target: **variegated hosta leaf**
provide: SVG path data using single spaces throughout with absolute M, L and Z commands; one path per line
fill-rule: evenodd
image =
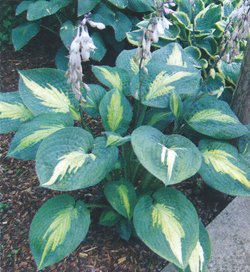
M 80 114 L 78 108 L 78 103 L 74 96 L 72 92 L 68 92 L 69 86 L 65 77 L 65 72 L 56 69 L 46 68 L 39 69 L 35 69 L 31 70 L 19 71 L 20 76 L 19 85 L 19 91 L 22 98 L 25 104 L 30 110 L 34 115 L 50 112 L 70 113 L 75 119 L 80 120 Z
M 188 0 L 181 0 L 183 1 L 178 1 L 178 7 L 177 11 L 179 12 L 183 12 L 183 13 L 187 14 L 187 15 L 192 23 L 194 18 L 198 13 L 204 9 L 204 1 L 200 0 L 194 0 L 194 17 L 193 15 L 193 10 L 192 3 Z
M 179 95 L 184 94 L 191 94 L 195 92 L 199 83 L 201 75 L 199 71 L 189 70 L 183 67 L 175 66 L 174 65 L 158 64 L 155 62 L 147 65 L 148 75 L 143 71 L 142 75 L 145 79 L 142 84 L 142 103 L 148 106 L 151 106 L 159 108 L 165 108 L 169 106 L 169 102 L 170 96 L 174 89 Z M 139 74 L 133 77 L 131 84 L 131 93 L 136 99 L 140 100 L 140 85 Z
M 32 113 L 27 109 L 22 100 L 19 94 L 19 92 L 11 92 L 7 93 L 0 93 L 0 133 L 8 133 L 16 131 L 20 126 L 22 124 L 30 120 L 34 117 Z
M 127 7 L 133 11 L 138 12 L 142 12 L 151 11 L 154 9 L 152 8 L 154 5 L 154 1 L 152 0 L 128 0 L 128 5 Z
M 174 188 L 161 188 L 151 197 L 147 195 L 142 197 L 136 205 L 134 213 L 134 226 L 137 234 L 146 245 L 160 256 L 172 262 L 179 267 L 183 269 L 188 265 L 188 261 L 197 243 L 199 235 L 199 223 L 197 214 L 195 208 L 187 198 Z
M 185 52 L 182 48 L 179 43 L 171 43 L 166 46 L 162 47 L 161 49 L 157 50 L 152 53 L 152 59 L 150 60 L 150 64 L 155 63 L 157 64 L 162 63 L 169 65 L 172 65 L 184 68 L 188 71 L 198 72 L 199 71 L 195 68 L 200 66 L 198 61 L 197 61 L 189 54 Z
M 123 50 L 118 56 L 116 60 L 116 66 L 119 68 L 124 69 L 129 73 L 131 77 L 135 75 L 139 72 L 139 68 L 135 61 L 133 56 L 136 56 L 136 53 L 137 49 L 132 49 L 130 50 Z
M 99 137 L 94 140 L 90 133 L 78 127 L 74 127 L 72 128 L 65 128 L 53 133 L 42 142 L 38 150 L 36 158 L 36 167 L 41 186 L 63 191 L 72 190 L 89 187 L 98 183 L 114 168 L 118 157 L 118 149 L 114 146 L 106 148 L 106 141 L 104 137 Z
M 70 115 L 61 113 L 46 113 L 37 116 L 29 122 L 22 125 L 17 132 L 11 142 L 9 150 L 7 156 L 13 157 L 19 159 L 28 160 L 35 159 L 37 151 L 41 141 L 56 131 L 69 126 L 73 127 L 74 123 L 73 119 Z
M 90 223 L 90 213 L 82 200 L 75 202 L 74 198 L 69 195 L 64 194 L 55 197 L 46 202 L 37 212 L 32 222 L 29 235 L 29 240 L 31 248 L 31 251 L 35 259 L 38 269 L 38 271 L 46 267 L 58 262 L 75 250 L 85 237 L 88 231 Z
M 216 23 L 221 20 L 222 16 L 222 7 L 221 5 L 217 5 L 213 3 L 209 5 L 204 9 L 199 12 L 195 18 L 195 30 L 203 33 L 207 33 L 212 34 L 215 29 L 216 29 L 215 24 Z
M 215 189 L 227 194 L 233 195 L 250 196 L 250 167 L 246 160 L 243 159 L 236 148 L 228 143 L 220 141 L 210 140 L 201 140 L 199 146 L 202 156 L 202 165 L 199 172 L 206 183 Z
M 105 209 L 102 213 L 100 217 L 99 224 L 105 226 L 113 226 L 120 220 L 122 216 L 114 210 L 112 209 Z
M 132 134 L 131 140 L 134 151 L 139 160 L 146 169 L 159 179 L 163 181 L 166 185 L 178 183 L 194 175 L 199 170 L 201 163 L 201 155 L 198 149 L 191 141 L 184 137 L 179 135 L 173 135 L 167 136 L 156 129 L 149 126 L 141 126 L 135 130 Z
M 188 262 L 188 266 L 184 269 L 181 269 L 177 267 L 178 271 L 183 272 L 206 272 L 210 258 L 211 254 L 211 245 L 208 233 L 206 229 L 201 221 L 199 221 L 199 239 L 194 250 L 193 251 L 190 257 Z
M 100 102 L 106 93 L 106 91 L 102 86 L 95 84 L 88 84 L 88 86 L 90 90 L 87 90 L 85 87 L 84 90 L 86 93 L 86 102 L 82 102 L 81 105 L 83 110 L 91 116 L 93 117 L 97 117 L 100 115 L 99 110 L 99 106 Z
M 222 73 L 226 80 L 235 85 L 236 85 L 238 77 L 240 70 L 241 65 L 242 64 L 233 62 L 231 63 L 226 63 L 225 61 L 221 60 L 218 63 L 218 69 L 220 73 Z
M 108 92 L 103 98 L 100 103 L 99 109 L 103 124 L 104 127 L 106 131 L 112 131 L 117 133 L 122 134 L 126 132 L 129 126 L 130 122 L 132 118 L 132 107 L 131 105 L 122 92 L 115 88 Z
M 130 85 L 130 77 L 129 73 L 125 70 L 117 67 L 101 66 L 92 66 L 92 70 L 93 72 L 100 82 L 107 86 L 111 89 L 116 88 L 121 91 L 126 95 L 130 94 L 129 93 Z
M 129 219 L 131 219 L 133 215 L 134 209 L 137 202 L 137 197 L 136 195 L 134 186 L 128 181 L 124 180 L 120 180 L 118 181 L 112 181 L 108 182 L 105 186 L 104 192 L 107 199 L 115 210 L 119 212 L 120 214 Z
M 240 123 L 237 117 L 226 102 L 219 100 L 214 97 L 210 96 L 205 96 L 194 103 L 194 104 L 186 117 L 186 122 L 196 131 L 203 134 L 219 139 L 232 139 L 244 135 L 247 131 L 246 127 Z
M 247 127 L 249 131 L 247 132 L 248 133 L 239 138 L 238 147 L 239 145 L 239 151 L 241 154 L 243 158 L 244 159 L 248 161 L 250 165 L 250 124 L 246 125 L 246 127 Z
M 213 95 L 216 95 L 217 98 L 221 96 L 222 92 L 224 91 L 225 85 L 225 81 L 223 77 L 220 73 L 215 73 L 215 75 L 214 76 L 210 75 L 208 76 L 207 81 L 203 89 L 202 90 L 203 92 L 207 92 Z
M 124 144 L 125 143 L 130 141 L 131 140 L 131 136 L 127 135 L 129 136 L 122 137 L 120 134 L 112 132 L 106 132 L 102 133 L 105 134 L 107 138 L 106 147 L 111 146 L 119 146 Z

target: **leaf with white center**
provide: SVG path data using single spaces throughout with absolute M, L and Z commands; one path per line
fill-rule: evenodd
M 142 197 L 138 202 L 135 208 L 134 215 L 134 226 L 137 234 L 147 246 L 148 246 L 155 252 L 162 257 L 172 262 L 182 269 L 186 267 L 192 252 L 197 244 L 199 232 L 199 223 L 197 214 L 192 204 L 178 190 L 171 188 L 161 188 L 151 197 L 147 195 Z
M 75 202 L 74 198 L 68 195 L 59 195 L 49 200 L 39 209 L 32 222 L 29 235 L 29 239 L 32 253 L 34 257 L 39 270 L 58 262 L 74 251 L 86 236 L 90 223 L 90 214 L 83 201 L 80 200 Z
M 249 196 L 250 192 L 250 169 L 249 165 L 241 156 L 236 148 L 228 143 L 220 141 L 210 140 L 201 140 L 199 146 L 202 156 L 202 165 L 199 171 L 205 182 L 212 187 L 224 193 L 232 195 L 236 195 Z
M 115 210 L 119 213 L 130 220 L 133 215 L 134 209 L 137 202 L 137 197 L 136 195 L 134 186 L 129 182 L 125 180 L 121 180 L 117 181 L 112 181 L 108 182 L 105 186 L 104 192 L 107 199 Z
M 124 92 L 125 96 L 128 92 L 130 87 L 130 76 L 126 70 L 117 67 L 101 66 L 92 66 L 92 70 L 93 72 L 100 82 L 107 86 L 111 89 L 116 88 L 123 92 Z
M 100 114 L 102 119 L 103 125 L 106 131 L 112 131 L 117 133 L 122 134 L 126 132 L 129 126 L 130 122 L 132 118 L 132 106 L 122 92 L 117 89 L 114 89 L 105 94 L 105 95 L 101 101 L 99 107 Z
M 78 120 L 80 119 L 79 106 L 73 94 L 68 91 L 69 86 L 65 77 L 65 72 L 59 70 L 48 68 L 42 68 L 40 69 L 35 69 L 31 70 L 19 71 L 20 77 L 19 84 L 19 88 L 20 94 L 25 104 L 30 110 L 34 115 L 50 112 L 59 113 L 70 113 L 74 118 Z
M 194 104 L 186 117 L 186 122 L 196 131 L 203 134 L 219 139 L 230 139 L 238 137 L 244 135 L 248 130 L 240 122 L 237 117 L 226 102 L 219 100 L 214 97 L 210 96 L 205 96 L 194 103 Z
M 99 137 L 94 140 L 90 133 L 78 127 L 74 127 L 72 128 L 64 128 L 57 131 L 52 134 L 44 140 L 39 147 L 36 158 L 36 167 L 41 186 L 47 187 L 52 189 L 65 191 L 68 190 L 74 190 L 88 187 L 96 184 L 103 180 L 108 173 L 114 168 L 118 158 L 118 149 L 114 146 L 106 147 L 106 139 L 103 137 Z
M 193 143 L 185 137 L 178 135 L 171 135 L 169 136 L 165 135 L 158 130 L 149 126 L 141 126 L 132 133 L 131 141 L 135 154 L 144 167 L 155 176 L 159 179 L 163 181 L 166 185 L 178 183 L 194 175 L 199 170 L 201 163 L 201 155 L 199 151 Z
M 201 221 L 199 221 L 199 239 L 194 250 L 193 251 L 190 257 L 188 262 L 188 266 L 184 269 L 176 268 L 181 272 L 205 272 L 207 269 L 211 254 L 211 245 L 208 233 Z
M 36 153 L 41 142 L 44 139 L 56 131 L 69 126 L 73 127 L 74 123 L 73 119 L 70 115 L 66 114 L 58 113 L 47 113 L 39 115 L 29 122 L 22 125 L 17 132 L 11 142 L 9 150 L 7 156 L 13 157 L 19 159 L 35 159 Z
M 147 65 L 148 73 L 147 75 L 144 70 L 142 73 L 142 77 L 145 78 L 142 83 L 142 103 L 148 106 L 151 106 L 159 108 L 165 108 L 169 106 L 169 102 L 171 94 L 174 90 L 180 95 L 183 94 L 190 94 L 194 93 L 199 83 L 200 79 L 200 72 L 196 69 L 195 71 L 193 68 L 190 70 L 185 68 L 174 65 L 169 65 L 162 63 L 151 62 Z M 131 93 L 136 99 L 140 100 L 140 76 L 137 74 L 132 78 L 131 83 Z
M 28 121 L 34 117 L 32 113 L 26 108 L 19 94 L 19 92 L 11 92 L 9 93 L 0 93 L 0 125 L 1 123 L 0 129 L 0 133 L 7 133 L 15 131 L 24 123 Z

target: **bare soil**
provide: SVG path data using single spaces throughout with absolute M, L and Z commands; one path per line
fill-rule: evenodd
M 64 192 L 54 191 L 40 187 L 36 173 L 34 161 L 17 160 L 6 156 L 10 142 L 15 133 L 1 135 L 1 203 L 7 206 L 2 207 L 1 216 L 1 239 L 2 243 L 1 266 L 1 272 L 36 272 L 36 265 L 30 250 L 28 239 L 30 224 L 35 214 L 42 205 L 51 198 Z M 91 214 L 92 220 L 89 232 L 84 240 L 74 252 L 58 263 L 42 270 L 44 272 L 54 271 L 73 272 L 83 271 L 90 272 L 152 272 L 161 271 L 168 262 L 155 254 L 140 241 L 134 237 L 127 242 L 121 239 L 114 228 L 104 227 L 98 224 L 98 218 L 100 211 L 95 209 Z M 47 32 L 42 32 L 20 51 L 16 52 L 10 45 L 2 52 L 1 62 L 1 92 L 18 91 L 18 70 L 46 67 L 55 67 L 54 61 L 55 53 L 60 44 L 58 40 L 51 42 Z M 198 175 L 174 187 L 183 192 L 192 202 L 196 208 L 200 219 L 206 225 L 214 219 L 227 205 L 233 198 L 218 192 L 207 186 Z M 77 200 L 81 198 L 86 202 L 91 202 L 99 193 L 97 187 L 92 187 L 85 190 L 69 192 Z M 100 124 L 87 118 L 87 122 L 99 129 Z M 85 81 L 91 81 L 91 75 Z M 86 66 L 85 71 L 90 68 Z

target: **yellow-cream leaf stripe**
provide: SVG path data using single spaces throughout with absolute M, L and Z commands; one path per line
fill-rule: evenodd
M 203 110 L 198 112 L 192 116 L 189 120 L 189 122 L 193 122 L 210 121 L 216 121 L 224 123 L 238 123 L 238 120 L 228 115 L 222 113 L 221 111 L 213 109 L 206 109 L 208 110 Z
M 180 72 L 173 73 L 170 75 L 168 75 L 166 71 L 161 71 L 156 77 L 154 81 L 150 84 L 149 89 L 149 91 L 145 97 L 146 100 L 157 98 L 158 96 L 162 96 L 169 93 L 173 90 L 175 89 L 175 87 L 170 85 L 170 84 L 179 80 L 184 77 L 187 77 L 193 75 L 194 73 L 180 71 Z
M 192 253 L 188 262 L 191 272 L 203 272 L 204 257 L 204 253 L 203 249 L 200 244 L 199 239 L 198 241 L 195 248 Z
M 47 107 L 53 108 L 55 108 L 51 110 L 54 112 L 59 112 L 66 113 L 70 111 L 70 101 L 68 97 L 61 91 L 47 83 L 47 86 L 43 86 L 38 84 L 34 81 L 28 78 L 21 74 L 20 74 L 23 80 L 25 85 L 33 92 L 34 96 L 42 101 L 41 104 Z
M 12 120 L 15 120 L 20 119 L 20 121 L 25 121 L 29 119 L 33 118 L 33 116 L 31 112 L 21 103 L 17 102 L 18 103 L 14 103 L 0 102 L 0 117 L 1 119 L 8 118 Z
M 207 164 L 211 163 L 214 168 L 216 172 L 221 172 L 228 175 L 235 180 L 237 180 L 244 185 L 249 188 L 250 188 L 250 183 L 246 176 L 246 172 L 245 172 L 229 161 L 228 158 L 234 159 L 236 161 L 237 159 L 233 156 L 232 155 L 225 152 L 225 151 L 221 150 L 217 149 L 219 150 L 205 150 L 201 152 L 206 164 Z
M 178 220 L 178 217 L 171 211 L 169 207 L 167 207 L 163 204 L 158 203 L 154 205 L 152 213 L 153 227 L 155 227 L 160 228 L 166 239 L 167 240 L 174 255 L 176 257 L 180 264 L 183 264 L 182 255 L 182 248 L 181 239 L 185 237 L 185 234 L 183 229 L 182 226 Z
M 170 54 L 168 58 L 167 56 L 167 64 L 170 65 L 174 65 L 183 67 L 187 68 L 187 63 L 185 62 L 183 62 L 182 57 L 182 53 L 178 47 L 177 44 L 175 44 L 172 51 L 171 56 Z
M 102 71 L 102 73 L 105 78 L 111 83 L 114 88 L 119 88 L 117 89 L 122 90 L 122 82 L 120 77 L 118 73 L 118 72 L 113 73 L 109 71 L 106 68 L 102 67 L 97 67 L 99 66 L 95 67 Z
M 53 220 L 45 234 L 44 234 L 42 238 L 43 240 L 47 239 L 47 241 L 43 251 L 42 257 L 39 266 L 41 266 L 44 260 L 44 259 L 49 252 L 53 252 L 59 246 L 64 242 L 65 238 L 71 227 L 71 221 L 77 218 L 77 210 L 73 207 L 69 207 L 59 212 L 55 215 L 55 219 Z
M 116 130 L 119 126 L 123 118 L 123 107 L 121 104 L 121 96 L 118 90 L 116 89 L 114 93 L 112 95 L 110 102 L 108 106 L 108 112 L 107 116 L 109 125 L 112 131 L 116 131 Z
M 51 126 L 46 127 L 46 126 L 40 128 L 44 128 L 45 129 L 40 129 L 34 132 L 30 135 L 20 140 L 20 144 L 10 153 L 10 155 L 16 152 L 18 152 L 24 149 L 37 143 L 50 135 L 55 132 L 65 127 L 62 125 L 56 125 L 58 126 L 49 127 Z
M 130 205 L 128 195 L 128 190 L 126 186 L 121 184 L 121 185 L 118 186 L 118 192 L 122 202 L 124 203 L 128 217 L 130 216 Z
M 48 182 L 42 184 L 48 186 L 54 184 L 59 177 L 60 175 L 60 181 L 64 177 L 67 172 L 69 173 L 73 172 L 74 174 L 87 160 L 89 161 L 90 160 L 94 161 L 97 157 L 93 154 L 87 154 L 82 150 L 78 150 L 80 151 L 74 151 L 59 158 L 58 160 L 60 161 L 56 166 L 54 169 L 53 174 Z

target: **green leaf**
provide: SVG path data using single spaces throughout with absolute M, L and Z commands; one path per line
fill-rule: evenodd
M 105 226 L 113 226 L 118 223 L 118 222 L 121 218 L 121 215 L 115 211 L 111 209 L 105 209 L 102 213 L 100 217 L 99 224 Z
M 199 151 L 191 141 L 184 137 L 176 134 L 168 136 L 162 133 L 156 129 L 149 126 L 141 126 L 132 133 L 131 141 L 135 154 L 144 167 L 156 177 L 164 182 L 166 185 L 178 183 L 194 175 L 199 170 L 201 163 L 201 155 Z
M 0 125 L 1 123 L 0 129 L 0 133 L 8 133 L 16 131 L 21 125 L 22 124 L 28 121 L 34 117 L 32 113 L 27 109 L 22 100 L 18 91 L 17 92 L 1 93 L 0 94 Z
M 152 0 L 128 0 L 128 8 L 133 11 L 138 12 L 142 12 L 151 11 L 154 9 L 152 8 L 154 5 L 154 1 Z
M 175 118 L 173 114 L 170 110 L 171 109 L 162 108 L 164 109 L 158 108 L 152 108 L 147 111 L 144 119 L 143 122 L 144 125 L 152 126 L 156 128 L 161 131 L 164 131 L 165 129 L 174 119 Z
M 27 10 L 30 4 L 34 2 L 35 2 L 35 0 L 32 0 L 28 1 L 23 1 L 17 6 L 15 14 L 17 16 L 23 12 L 23 11 Z
M 190 31 L 192 30 L 191 25 L 190 19 L 189 18 L 187 14 L 181 11 L 177 11 L 175 12 L 170 15 L 172 19 L 180 24 L 181 26 Z
M 227 18 L 229 17 L 234 10 L 234 7 L 232 3 L 232 0 L 224 0 L 223 3 L 223 16 Z
M 82 102 L 83 106 L 82 105 L 83 110 L 91 116 L 95 118 L 99 116 L 100 115 L 99 110 L 99 105 L 102 99 L 107 92 L 102 86 L 95 84 L 88 84 L 88 86 L 90 89 L 90 91 L 89 91 L 84 88 L 84 89 L 86 92 L 86 102 Z
M 183 106 L 182 103 L 183 105 L 181 98 L 176 91 L 173 91 L 170 98 L 170 108 L 173 113 L 174 114 L 176 119 L 178 119 L 182 114 L 182 110 Z
M 69 19 L 68 21 L 64 22 L 61 27 L 60 30 L 60 36 L 63 43 L 67 48 L 70 47 L 71 44 L 73 40 L 77 33 L 77 29 Z
M 195 0 L 194 3 L 194 17 L 193 16 L 192 5 L 190 1 L 188 0 L 178 0 L 178 7 L 177 11 L 185 13 L 189 17 L 190 21 L 194 22 L 193 21 L 197 14 L 204 9 L 204 4 L 202 0 Z
M 134 60 L 134 56 L 136 56 L 136 53 L 137 49 L 134 49 L 130 50 L 123 50 L 118 56 L 116 60 L 116 66 L 119 68 L 124 69 L 129 73 L 131 77 L 135 75 L 139 72 L 139 68 L 135 61 Z
M 58 69 L 66 72 L 68 68 L 68 61 L 69 63 L 68 59 L 69 51 L 65 46 L 61 46 L 58 50 L 56 54 L 55 61 L 55 63 Z
M 199 66 L 199 62 L 194 59 L 191 55 L 186 53 L 178 43 L 173 42 L 162 48 L 153 52 L 152 55 L 152 59 L 150 60 L 150 64 L 155 63 L 157 64 L 162 63 L 169 65 L 172 65 L 184 68 L 189 71 L 194 71 L 198 72 L 197 68 L 195 67 Z
M 65 77 L 65 72 L 56 69 L 46 68 L 39 69 L 33 69 L 31 70 L 19 71 L 20 77 L 19 84 L 19 88 L 20 94 L 25 104 L 34 115 L 37 115 L 42 113 L 53 112 L 70 113 L 75 119 L 80 120 L 80 114 L 78 108 L 78 103 L 73 94 L 68 92 L 69 85 L 67 85 L 67 80 Z
M 125 70 L 117 67 L 103 66 L 92 66 L 92 70 L 96 77 L 97 77 L 99 81 L 111 89 L 116 88 L 121 91 L 126 95 L 130 94 L 129 93 L 130 85 L 130 77 L 129 73 Z
M 121 220 L 117 223 L 116 227 L 117 231 L 121 237 L 123 239 L 127 241 L 128 241 L 132 233 L 132 231 L 133 227 L 132 222 L 127 219 L 123 218 L 121 218 Z
M 214 58 L 219 49 L 216 41 L 212 35 L 210 35 L 204 38 L 201 38 L 201 43 L 199 44 L 197 44 L 197 46 L 205 51 L 210 57 Z
M 237 84 L 237 81 L 241 66 L 241 65 L 242 64 L 233 62 L 231 63 L 226 63 L 225 61 L 221 60 L 220 60 L 218 64 L 218 69 L 220 73 L 224 76 L 226 80 L 235 85 Z
M 201 53 L 199 48 L 194 46 L 189 46 L 187 47 L 183 50 L 194 58 L 194 59 L 199 60 L 201 56 Z M 201 68 L 199 65 L 198 68 Z
M 249 165 L 242 157 L 238 152 L 236 148 L 228 143 L 220 141 L 210 140 L 201 140 L 199 147 L 203 157 L 202 161 L 202 165 L 199 172 L 206 183 L 215 189 L 227 194 L 233 195 L 250 196 L 250 169 Z
M 200 71 L 192 69 L 190 70 L 183 67 L 178 66 L 174 65 L 167 65 L 163 63 L 159 63 L 153 62 L 151 65 L 150 62 L 147 66 L 148 72 L 148 76 L 143 70 L 142 77 L 146 77 L 142 83 L 142 102 L 144 105 L 151 106 L 159 108 L 165 108 L 169 106 L 169 100 L 172 92 L 175 91 L 180 95 L 183 94 L 190 94 L 194 93 L 198 86 L 200 79 Z M 138 74 L 132 78 L 131 83 L 131 93 L 136 99 L 140 100 L 140 95 L 139 91 L 140 89 L 140 77 Z
M 101 1 L 99 0 L 78 0 L 78 17 L 82 16 L 82 15 L 86 14 L 94 9 L 96 5 Z
M 186 122 L 196 131 L 205 135 L 219 139 L 231 139 L 239 137 L 245 134 L 247 130 L 240 122 L 237 117 L 226 102 L 219 100 L 214 97 L 210 96 L 205 96 L 194 103 L 194 104 L 189 112 L 186 117 Z
M 127 4 L 128 4 L 128 0 L 108 0 L 108 1 L 117 7 L 122 9 L 126 8 Z
M 43 17 L 51 15 L 55 13 L 62 8 L 70 4 L 71 0 L 55 0 L 47 1 L 39 0 L 29 5 L 27 13 L 27 20 L 32 21 L 37 20 Z
M 115 88 L 108 92 L 103 98 L 100 103 L 100 114 L 102 119 L 103 125 L 106 131 L 112 131 L 117 133 L 122 134 L 126 132 L 132 119 L 132 107 L 129 102 L 123 94 L 119 90 Z
M 184 270 L 177 268 L 180 272 L 205 272 L 207 269 L 211 254 L 211 245 L 208 233 L 201 221 L 199 221 L 199 239 L 194 250 L 193 251 L 188 262 L 188 266 Z
M 88 187 L 99 183 L 114 167 L 118 157 L 118 149 L 114 146 L 106 148 L 106 141 L 104 137 L 99 137 L 94 140 L 90 133 L 78 127 L 74 127 L 72 128 L 65 128 L 53 133 L 42 142 L 38 150 L 36 158 L 36 167 L 41 186 L 57 190 L 67 191 L 68 190 L 74 190 Z
M 111 146 L 119 146 L 124 144 L 125 143 L 130 141 L 131 140 L 131 136 L 128 136 L 122 137 L 120 134 L 112 132 L 105 132 L 102 134 L 104 134 L 107 136 L 107 140 L 106 147 Z
M 217 5 L 213 3 L 209 5 L 204 9 L 199 12 L 195 18 L 195 29 L 196 31 L 200 31 L 203 33 L 211 33 L 211 35 L 216 28 L 214 24 L 221 20 L 222 16 L 222 7 L 221 5 Z
M 60 113 L 48 113 L 39 115 L 29 122 L 22 125 L 17 132 L 11 142 L 9 150 L 7 156 L 13 157 L 19 159 L 26 160 L 30 160 L 35 159 L 36 154 L 39 146 L 43 139 L 44 139 L 56 131 L 57 131 L 68 126 L 73 126 L 74 122 L 73 118 L 69 115 Z
M 223 77 L 220 73 L 215 73 L 214 77 L 211 75 L 210 74 L 207 78 L 207 81 L 205 85 L 202 90 L 204 92 L 206 92 L 215 95 L 216 93 L 218 98 L 222 93 L 224 91 L 225 85 L 225 81 Z
M 245 126 L 247 127 L 249 131 L 246 134 L 239 138 L 238 144 L 239 148 L 239 152 L 244 156 L 244 158 L 248 159 L 250 163 L 250 125 Z
M 137 202 L 137 197 L 136 195 L 134 186 L 128 181 L 124 180 L 121 180 L 117 181 L 112 181 L 108 182 L 105 186 L 104 193 L 107 199 L 112 206 L 115 210 L 126 218 L 131 219 L 133 215 L 134 209 Z
M 93 60 L 100 61 L 102 60 L 107 51 L 105 44 L 100 33 L 96 32 L 95 32 L 91 35 L 91 39 L 92 38 L 94 43 L 97 48 L 95 51 L 90 53 L 90 56 Z
M 27 44 L 31 38 L 35 36 L 39 31 L 40 30 L 40 26 L 39 23 L 35 22 L 26 22 L 22 24 L 12 30 L 12 38 L 15 49 L 16 50 L 20 50 L 23 46 Z
M 82 200 L 75 202 L 74 198 L 69 195 L 64 194 L 55 197 L 46 202 L 37 212 L 32 222 L 29 235 L 29 240 L 31 248 L 31 251 L 34 257 L 39 270 L 58 262 L 75 250 L 85 237 L 88 231 L 90 223 L 90 215 L 89 211 Z
M 142 197 L 137 204 L 134 213 L 134 226 L 137 234 L 147 246 L 163 258 L 172 262 L 182 269 L 188 265 L 188 261 L 197 243 L 199 235 L 199 223 L 196 211 L 193 205 L 178 190 L 171 188 L 161 188 L 151 197 L 147 195 Z

